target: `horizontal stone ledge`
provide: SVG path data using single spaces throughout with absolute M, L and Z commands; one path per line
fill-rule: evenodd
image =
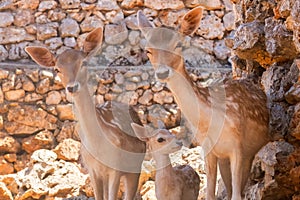
M 3 69 L 21 69 L 19 68 L 26 69 L 37 69 L 39 68 L 48 69 L 50 68 L 44 67 L 40 67 L 39 65 L 30 63 L 19 63 L 5 62 L 1 62 L 0 64 L 0 68 Z M 106 69 L 113 69 L 120 70 L 124 69 L 129 70 L 149 69 L 149 70 L 153 69 L 151 65 L 147 65 L 129 66 L 110 66 L 108 67 L 107 65 L 99 66 L 90 65 L 86 66 L 91 70 Z M 194 69 L 206 71 L 210 72 L 217 71 L 217 70 L 227 72 L 225 71 L 230 71 L 233 69 L 228 67 L 220 68 L 214 68 L 194 67 L 186 67 L 187 70 L 191 70 Z

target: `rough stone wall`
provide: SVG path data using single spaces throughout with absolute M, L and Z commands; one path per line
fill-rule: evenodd
M 300 63 L 298 59 L 300 51 L 299 41 L 300 21 L 299 15 L 300 11 L 300 0 L 270 0 L 254 1 L 240 0 L 233 6 L 236 13 L 236 29 L 231 33 L 231 37 L 226 40 L 226 44 L 232 48 L 234 55 L 231 59 L 233 66 L 234 76 L 239 77 L 255 77 L 260 80 L 269 100 L 268 105 L 270 109 L 270 135 L 273 141 L 265 147 L 258 153 L 256 162 L 253 168 L 250 186 L 246 192 L 247 199 L 300 199 L 300 150 L 299 123 L 300 77 L 299 75 Z
M 105 30 L 104 33 L 105 43 L 103 46 L 103 58 L 94 59 L 94 64 L 98 64 L 106 65 L 121 57 L 125 57 L 127 62 L 134 65 L 141 64 L 145 59 L 141 49 L 145 42 L 137 28 L 136 13 L 140 9 L 150 18 L 156 26 L 166 26 L 176 28 L 178 25 L 182 16 L 190 9 L 198 5 L 204 4 L 208 5 L 211 11 L 205 11 L 201 26 L 193 38 L 188 37 L 186 45 L 192 47 L 186 53 L 189 57 L 193 57 L 194 61 L 198 59 L 202 67 L 221 66 L 221 64 L 228 64 L 227 60 L 230 54 L 230 50 L 225 44 L 224 39 L 234 27 L 234 15 L 232 10 L 232 6 L 229 0 L 222 2 L 219 0 L 214 0 L 209 2 L 190 0 L 186 1 L 176 0 L 91 0 L 6 0 L 2 0 L 0 4 L 0 61 L 20 61 L 28 59 L 28 55 L 24 52 L 24 47 L 32 45 L 46 46 L 55 53 L 60 53 L 66 49 L 71 48 L 80 48 L 82 44 L 82 38 L 90 31 L 97 27 L 103 26 Z

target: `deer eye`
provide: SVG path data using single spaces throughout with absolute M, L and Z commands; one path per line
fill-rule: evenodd
M 148 50 L 146 50 L 146 52 L 147 56 L 152 55 L 152 52 Z
M 161 142 L 167 141 L 163 138 L 158 138 L 157 141 L 159 143 L 163 143 Z

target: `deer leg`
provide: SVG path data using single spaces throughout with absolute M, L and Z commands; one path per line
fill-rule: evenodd
M 242 192 L 243 192 L 247 183 L 249 175 L 251 170 L 252 164 L 254 157 L 248 159 L 244 159 L 243 164 L 242 180 L 242 184 L 241 188 Z
M 242 184 L 242 179 L 243 165 L 242 160 L 243 162 L 242 156 L 240 152 L 235 152 L 233 156 L 231 157 L 230 161 L 232 173 L 232 186 L 233 190 L 232 195 L 232 200 L 241 200 L 242 188 L 241 190 Z
M 128 173 L 124 175 L 125 187 L 125 196 L 124 200 L 131 200 L 135 199 L 135 198 L 137 191 L 139 180 L 140 174 L 138 173 Z
M 117 199 L 118 189 L 119 191 L 120 179 L 121 177 L 120 172 L 116 171 L 111 171 L 110 175 L 109 173 L 108 182 L 108 200 L 115 200 Z
M 206 200 L 215 200 L 215 189 L 216 185 L 217 167 L 217 157 L 212 153 L 208 153 L 205 158 L 205 162 L 207 179 L 207 189 Z
M 228 199 L 229 200 L 231 199 L 232 195 L 232 182 L 230 166 L 230 160 L 228 159 L 219 159 L 219 167 L 221 175 L 222 178 L 226 188 Z
M 103 181 L 101 177 L 98 177 L 94 170 L 90 170 L 90 175 L 91 183 L 93 187 L 95 198 L 97 200 L 103 200 L 104 195 L 103 191 L 104 187 Z

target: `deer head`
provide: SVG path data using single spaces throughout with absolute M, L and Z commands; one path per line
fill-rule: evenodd
M 87 69 L 81 64 L 99 50 L 101 46 L 103 37 L 103 32 L 102 28 L 97 28 L 88 34 L 85 40 L 83 45 L 82 50 L 69 49 L 65 51 L 61 54 L 56 57 L 46 48 L 42 47 L 36 47 L 32 46 L 30 47 L 26 47 L 25 50 L 37 64 L 46 67 L 52 67 L 56 69 L 60 72 L 59 75 L 62 81 L 62 83 L 68 92 L 74 95 L 80 90 L 80 86 L 86 83 L 87 75 Z
M 166 155 L 177 151 L 180 150 L 183 145 L 182 141 L 177 140 L 175 136 L 169 131 L 164 126 L 163 122 L 159 121 L 158 124 L 158 129 L 154 130 L 151 127 L 147 126 L 142 126 L 135 123 L 131 123 L 131 125 L 136 134 L 137 137 L 142 141 L 146 142 L 148 146 L 151 153 L 157 153 Z
M 177 31 L 172 30 L 165 28 L 154 28 L 143 13 L 140 10 L 137 14 L 138 24 L 139 28 L 145 37 L 147 41 L 146 49 L 147 55 L 155 71 L 156 78 L 163 82 L 167 81 L 173 74 L 175 72 L 181 73 L 184 69 L 184 61 L 182 57 L 182 41 L 185 35 L 189 35 L 194 33 L 198 28 L 200 24 L 203 10 L 202 7 L 196 7 L 185 14 Z

